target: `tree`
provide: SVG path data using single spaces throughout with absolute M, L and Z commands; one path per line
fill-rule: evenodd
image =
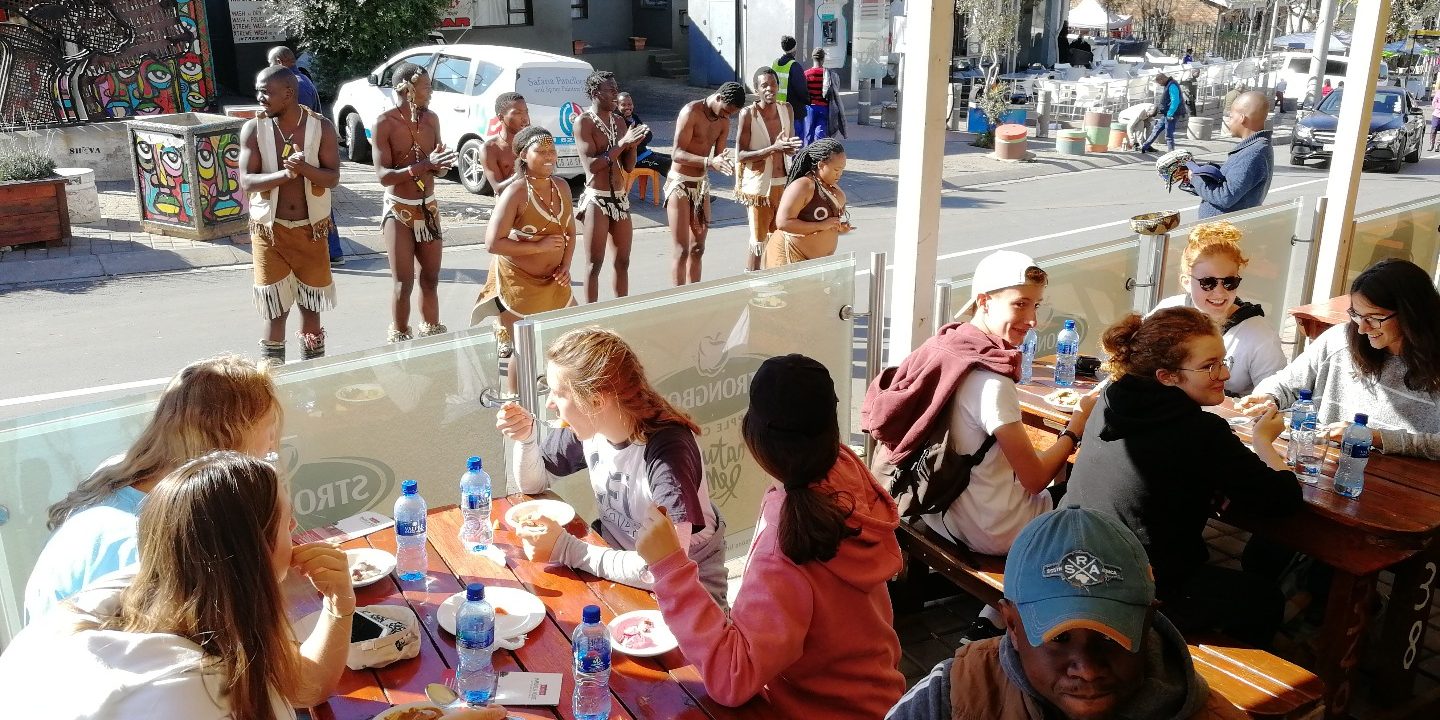
M 1403 40 L 1409 37 L 1411 29 L 1424 28 L 1427 21 L 1434 19 L 1440 11 L 1440 0 L 1392 0 L 1390 19 L 1387 29 L 1388 36 L 1393 40 Z
M 1165 46 L 1176 27 L 1176 0 L 1133 0 L 1131 7 L 1138 18 L 1142 37 L 1149 41 L 1157 48 Z
M 287 28 L 292 37 L 298 39 L 300 48 L 312 53 L 316 57 L 317 84 L 323 93 L 331 96 L 340 83 L 352 78 L 365 76 L 377 65 L 401 49 L 424 43 L 429 33 L 439 26 L 444 13 L 452 5 L 452 0 L 267 0 L 269 19 Z
M 976 144 L 986 148 L 993 144 L 993 129 L 1000 123 L 1000 116 L 1009 106 L 1009 93 L 998 81 L 1001 58 L 1018 48 L 1018 29 L 1020 25 L 1019 4 L 1009 0 L 956 0 L 955 9 L 957 13 L 968 15 L 970 19 L 967 25 L 969 36 L 980 43 L 982 56 L 987 57 L 990 63 L 987 69 L 983 86 L 986 90 L 980 105 L 992 129 L 980 137 Z

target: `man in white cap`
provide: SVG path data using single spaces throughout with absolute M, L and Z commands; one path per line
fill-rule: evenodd
M 903 361 L 893 374 L 883 374 L 868 391 L 862 409 L 862 428 L 876 438 L 889 458 L 902 459 L 921 448 L 935 422 L 948 423 L 949 449 L 970 466 L 968 486 L 958 496 L 920 482 L 910 497 L 896 494 L 906 517 L 918 517 L 938 533 L 983 554 L 1005 555 L 1022 528 L 1032 519 L 1054 508 L 1064 489 L 1062 472 L 1068 458 L 1077 448 L 1096 396 L 1087 394 L 1073 412 L 1068 427 L 1048 449 L 1036 450 L 1023 426 L 1017 386 L 1022 358 L 1019 346 L 1036 322 L 1048 278 L 1029 256 L 1013 251 L 996 251 L 980 261 L 972 277 L 972 298 L 960 312 L 971 319 L 947 325 Z M 999 635 L 998 614 L 982 615 L 965 633 L 970 640 Z
M 1014 542 L 1005 574 L 1005 598 L 999 603 L 1005 626 L 1004 636 L 965 645 L 912 688 L 887 715 L 887 720 L 942 720 L 983 717 L 998 720 L 1105 720 L 1111 718 L 1146 720 L 1236 719 L 1247 717 L 1218 693 L 1212 693 L 1196 671 L 1183 636 L 1156 608 L 1155 587 L 1144 548 L 1133 533 L 1117 521 L 1094 510 L 1068 507 L 1044 514 L 1027 525 Z

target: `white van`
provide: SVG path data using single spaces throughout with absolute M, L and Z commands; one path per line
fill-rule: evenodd
M 1286 81 L 1285 98 L 1302 101 L 1310 91 L 1309 83 L 1311 58 L 1308 51 L 1287 51 L 1274 55 L 1277 77 Z M 1344 81 L 1348 70 L 1348 55 L 1327 55 L 1323 80 L 1329 80 L 1333 87 Z M 1382 59 L 1378 68 L 1379 86 L 1389 85 L 1389 67 Z
M 573 135 L 575 119 L 590 102 L 584 92 L 585 79 L 594 70 L 589 63 L 569 57 L 527 49 L 487 45 L 457 44 L 420 46 L 397 53 L 367 77 L 342 84 L 332 108 L 334 120 L 350 161 L 367 162 L 372 154 L 370 141 L 379 115 L 397 105 L 390 80 L 395 67 L 404 61 L 426 67 L 432 79 L 433 95 L 430 106 L 441 119 L 441 142 L 460 153 L 456 169 L 463 185 L 473 193 L 489 191 L 480 164 L 480 149 L 484 138 L 497 131 L 499 122 L 494 115 L 495 97 L 514 90 L 526 98 L 532 124 L 546 127 L 555 137 L 558 152 L 557 175 L 570 179 L 582 173 Z

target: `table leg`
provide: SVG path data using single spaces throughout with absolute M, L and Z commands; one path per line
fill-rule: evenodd
M 1374 684 L 1374 696 L 1378 699 L 1397 702 L 1412 695 L 1418 655 L 1422 648 L 1437 579 L 1437 569 L 1440 565 L 1440 554 L 1432 550 L 1418 554 L 1395 567 L 1395 581 L 1382 629 L 1380 656 Z
M 1360 659 L 1360 648 L 1368 621 L 1370 600 L 1374 593 L 1376 582 L 1376 573 L 1359 576 L 1336 569 L 1332 583 L 1321 639 L 1319 673 L 1326 686 L 1326 718 L 1346 718 Z

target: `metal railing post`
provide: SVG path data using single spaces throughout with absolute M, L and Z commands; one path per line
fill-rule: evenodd
M 1143 315 L 1149 312 L 1158 301 L 1159 289 L 1163 275 L 1166 251 L 1169 239 L 1169 233 L 1158 235 L 1139 235 L 1138 255 L 1135 276 L 1127 280 L 1126 289 L 1134 292 L 1132 299 L 1132 309 Z
M 940 328 L 951 322 L 949 310 L 952 296 L 952 288 L 948 282 L 937 282 L 935 288 L 935 301 L 932 319 L 932 335 L 938 335 Z
M 871 276 L 866 316 L 867 320 L 866 337 L 866 366 L 864 387 L 867 391 L 875 377 L 879 374 L 883 360 L 886 290 L 886 268 L 887 254 L 883 252 L 871 253 Z M 867 464 L 874 456 L 875 441 L 872 435 L 865 433 L 865 456 Z
M 532 321 L 522 320 L 514 324 L 514 333 L 516 360 L 512 367 L 517 374 L 516 383 L 518 400 L 522 407 L 536 417 L 540 417 L 537 382 L 537 370 L 535 360 L 537 353 L 535 333 Z

